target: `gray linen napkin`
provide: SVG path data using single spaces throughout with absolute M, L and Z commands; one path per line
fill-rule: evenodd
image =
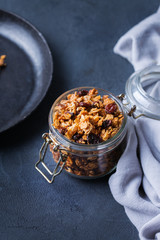
M 127 147 L 118 163 L 116 172 L 109 178 L 109 185 L 112 193 L 117 202 L 124 206 L 126 213 L 133 224 L 135 225 L 139 232 L 139 236 L 141 240 L 156 239 L 160 240 L 160 121 L 151 119 L 144 117 L 142 117 L 136 120 L 129 120 L 129 135 Z M 160 10 L 138 24 L 120 38 L 114 49 L 114 52 L 126 58 L 133 66 L 135 70 L 142 69 L 156 61 L 160 63 Z M 156 85 L 146 90 L 153 97 L 160 99 L 160 81 L 157 81 Z

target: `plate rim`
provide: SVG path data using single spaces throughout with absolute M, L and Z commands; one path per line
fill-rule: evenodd
M 27 113 L 23 115 L 17 120 L 8 126 L 6 127 L 2 127 L 2 129 L 0 129 L 0 134 L 19 124 L 21 122 L 25 120 L 39 105 L 42 101 L 46 95 L 48 91 L 52 81 L 53 76 L 54 66 L 52 54 L 48 44 L 45 38 L 41 32 L 30 22 L 23 17 L 18 15 L 17 14 L 10 11 L 7 11 L 0 8 L 0 15 L 1 13 L 4 14 L 9 15 L 15 18 L 21 22 L 24 23 L 29 26 L 30 30 L 31 29 L 37 34 L 44 44 L 44 46 L 45 46 L 49 56 L 49 64 L 50 70 L 48 79 L 47 83 L 48 83 L 45 89 L 41 95 L 41 96 L 37 102 L 37 103 L 33 105 L 31 109 Z

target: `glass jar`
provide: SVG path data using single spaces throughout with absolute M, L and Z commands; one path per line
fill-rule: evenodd
M 82 144 L 78 144 L 69 140 L 59 133 L 53 126 L 53 115 L 55 106 L 63 99 L 66 99 L 67 95 L 81 89 L 91 90 L 94 87 L 84 87 L 76 89 L 73 89 L 63 94 L 56 100 L 51 108 L 49 116 L 49 133 L 43 134 L 44 142 L 40 150 L 40 157 L 35 166 L 36 168 L 50 184 L 64 169 L 73 176 L 88 179 L 98 178 L 110 173 L 115 169 L 118 161 L 125 149 L 127 141 L 127 124 L 127 117 L 131 116 L 136 119 L 141 116 L 143 116 L 155 119 L 160 120 L 160 70 L 160 65 L 153 65 L 144 69 L 144 70 L 133 73 L 126 82 L 125 94 L 120 94 L 117 98 L 111 93 L 102 89 L 96 88 L 101 96 L 107 95 L 115 101 L 124 117 L 121 127 L 117 134 L 108 140 L 98 144 L 92 144 L 88 145 Z M 50 146 L 50 150 L 56 163 L 57 163 L 53 172 L 49 169 L 44 161 L 44 159 L 48 146 Z M 51 176 L 50 180 L 39 167 L 40 162 Z
M 54 179 L 63 169 L 67 172 L 73 176 L 82 178 L 87 179 L 92 179 L 104 176 L 114 170 L 116 166 L 118 161 L 124 150 L 126 145 L 127 123 L 127 116 L 123 109 L 121 101 L 108 91 L 101 89 L 96 88 L 100 96 L 107 95 L 116 102 L 124 118 L 123 118 L 121 126 L 119 132 L 111 138 L 101 143 L 97 144 L 81 144 L 71 141 L 58 132 L 59 131 L 53 127 L 53 115 L 55 107 L 62 99 L 66 99 L 67 95 L 79 90 L 84 89 L 89 90 L 94 88 L 92 87 L 82 87 L 77 89 L 73 89 L 62 94 L 54 103 L 51 108 L 49 115 L 49 133 L 42 135 L 45 141 L 40 152 L 40 160 L 36 166 L 37 170 L 45 177 L 48 182 L 52 182 Z M 46 152 L 48 145 L 53 156 L 54 160 L 57 164 L 53 172 L 50 171 L 47 166 L 44 162 L 44 153 Z M 43 173 L 38 167 L 39 162 L 43 162 L 43 165 L 50 174 L 52 179 L 47 178 Z

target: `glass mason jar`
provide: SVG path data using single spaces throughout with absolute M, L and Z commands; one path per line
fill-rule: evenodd
M 100 96 L 107 95 L 116 102 L 124 118 L 123 117 L 122 123 L 120 129 L 115 136 L 101 143 L 97 144 L 81 144 L 71 141 L 58 132 L 59 131 L 53 127 L 53 117 L 55 106 L 61 102 L 61 100 L 66 99 L 67 95 L 79 90 L 84 89 L 89 90 L 94 88 L 92 87 L 80 87 L 82 88 L 73 89 L 62 94 L 54 103 L 51 108 L 49 115 L 49 133 L 43 135 L 45 142 L 41 150 L 40 154 L 41 162 L 44 160 L 43 157 L 46 147 L 49 145 L 54 160 L 57 164 L 53 172 L 50 171 L 44 162 L 43 163 L 47 171 L 52 175 L 50 180 L 38 169 L 47 180 L 48 182 L 52 182 L 54 179 L 63 169 L 70 174 L 74 176 L 86 179 L 92 179 L 104 176 L 114 170 L 119 159 L 125 149 L 126 144 L 127 124 L 127 116 L 123 109 L 121 101 L 108 91 L 101 89 L 96 88 Z
M 43 134 L 44 142 L 40 150 L 40 156 L 39 160 L 35 165 L 35 167 L 49 183 L 53 182 L 54 178 L 61 173 L 63 169 L 73 176 L 88 179 L 98 178 L 110 173 L 115 169 L 118 161 L 125 149 L 127 141 L 127 124 L 127 116 L 131 116 L 135 118 L 142 116 L 160 120 L 160 91 L 158 90 L 160 85 L 160 65 L 151 65 L 143 70 L 133 73 L 126 82 L 125 90 L 125 94 L 122 94 L 116 97 L 111 93 L 105 90 L 96 88 L 101 96 L 107 95 L 115 101 L 123 115 L 124 118 L 120 129 L 115 136 L 101 143 L 88 145 L 75 143 L 66 138 L 58 132 L 58 130 L 53 127 L 53 115 L 55 106 L 63 99 L 66 99 L 67 95 L 73 93 L 77 90 L 85 89 L 89 90 L 94 87 L 82 87 L 77 89 L 73 89 L 62 94 L 54 103 L 51 108 L 49 115 L 49 133 Z M 49 169 L 44 161 L 45 156 L 48 146 L 50 146 L 50 151 L 52 152 L 53 158 L 56 163 L 55 168 L 53 172 Z M 51 176 L 50 180 L 38 166 L 41 162 L 43 166 Z M 153 91 L 157 94 L 152 95 Z

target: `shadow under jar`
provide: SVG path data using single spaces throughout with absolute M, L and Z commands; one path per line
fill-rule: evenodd
M 127 141 L 127 118 L 126 114 L 123 109 L 121 101 L 109 92 L 105 90 L 96 88 L 98 90 L 98 94 L 102 97 L 105 95 L 108 95 L 110 99 L 114 100 L 123 116 L 123 119 L 120 128 L 116 134 L 112 137 L 107 140 L 97 144 L 82 144 L 74 142 L 68 139 L 63 135 L 59 131 L 53 127 L 53 115 L 56 107 L 62 100 L 66 99 L 69 94 L 73 94 L 74 92 L 83 89 L 90 91 L 94 87 L 82 87 L 77 89 L 73 89 L 62 94 L 54 103 L 51 108 L 49 115 L 49 133 L 44 135 L 45 142 L 41 150 L 41 154 L 40 158 L 43 165 L 49 173 L 51 175 L 51 179 L 47 179 L 49 178 L 40 171 L 42 170 L 37 169 L 46 179 L 50 183 L 54 181 L 55 176 L 59 175 L 63 169 L 67 172 L 73 176 L 78 177 L 85 179 L 92 179 L 104 176 L 114 170 L 116 166 L 118 161 L 125 149 Z M 46 151 L 48 144 L 54 160 L 57 164 L 53 172 L 50 171 L 47 166 L 44 162 L 44 157 Z

